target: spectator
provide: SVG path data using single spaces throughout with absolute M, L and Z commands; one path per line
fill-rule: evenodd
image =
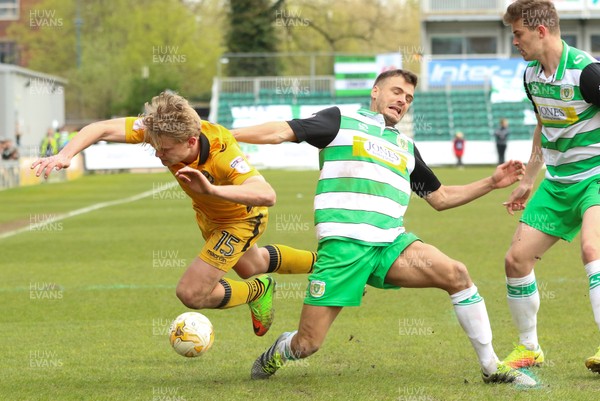
M 83 127 L 80 127 L 76 129 L 68 134 L 68 141 L 67 143 L 72 140 Z
M 508 121 L 505 117 L 500 120 L 500 126 L 494 133 L 494 134 L 498 156 L 498 164 L 504 163 L 508 137 L 509 136 Z
M 16 146 L 19 147 L 20 147 L 21 143 L 20 142 L 22 134 L 20 126 L 21 125 L 17 123 L 15 127 L 15 138 Z
M 67 128 L 63 126 L 61 130 L 56 134 L 57 140 L 58 151 L 62 150 L 66 145 L 69 141 L 69 132 Z
M 457 166 L 459 167 L 463 167 L 462 158 L 464 152 L 465 144 L 464 136 L 462 132 L 458 132 L 457 131 L 453 140 L 453 147 L 454 153 L 457 159 Z
M 0 151 L 2 160 L 17 160 L 19 157 L 19 153 L 18 149 L 11 140 L 4 138 L 0 138 Z
M 48 128 L 47 133 L 41 143 L 40 148 L 40 155 L 44 157 L 55 155 L 58 153 L 58 142 L 55 131 L 51 128 Z

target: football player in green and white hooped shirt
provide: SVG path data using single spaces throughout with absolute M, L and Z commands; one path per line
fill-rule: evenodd
M 465 204 L 492 191 L 512 184 L 522 176 L 523 163 L 511 161 L 498 166 L 492 176 L 466 185 L 458 186 L 443 186 L 423 161 L 413 141 L 394 128 L 410 107 L 417 82 L 416 74 L 402 70 L 392 70 L 380 74 L 372 88 L 370 110 L 362 109 L 355 113 L 343 113 L 336 107 L 325 109 L 306 119 L 297 119 L 287 122 L 273 122 L 231 131 L 239 141 L 254 143 L 306 142 L 320 149 L 320 177 L 314 202 L 316 227 L 319 244 L 314 273 L 309 276 L 309 287 L 305 298 L 298 331 L 283 333 L 272 346 L 255 361 L 250 376 L 255 379 L 269 378 L 286 361 L 306 357 L 316 352 L 323 342 L 329 328 L 343 307 L 360 305 L 365 283 L 380 288 L 412 288 L 435 287 L 448 292 L 460 323 L 476 351 L 485 382 L 514 382 L 527 386 L 536 385 L 533 379 L 499 361 L 492 346 L 492 333 L 485 305 L 463 264 L 447 256 L 433 246 L 426 244 L 404 229 L 403 218 L 412 190 L 439 211 Z
M 504 16 L 504 24 L 510 25 L 514 36 L 513 43 L 529 63 L 524 76 L 525 88 L 537 114 L 537 125 L 534 131 L 532 152 L 524 178 L 505 204 L 510 215 L 515 210 L 523 210 L 541 166 L 545 162 L 547 169 L 545 177 L 524 211 L 505 260 L 505 266 L 509 308 L 520 336 L 520 342 L 504 361 L 515 368 L 542 364 L 545 358 L 537 339 L 537 317 L 540 301 L 533 269 L 544 253 L 560 239 L 571 241 L 581 230 L 581 254 L 589 282 L 590 299 L 596 323 L 600 325 L 600 65 L 587 53 L 567 45 L 561 38 L 558 15 L 552 1 L 520 0 L 509 5 Z M 585 361 L 586 367 L 594 372 L 600 373 L 600 347 L 597 353 Z

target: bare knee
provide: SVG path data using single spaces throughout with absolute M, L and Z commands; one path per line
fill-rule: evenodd
M 176 289 L 176 295 L 185 306 L 191 309 L 203 309 L 208 307 L 208 294 L 204 294 L 203 291 L 180 284 Z
M 581 255 L 583 263 L 587 264 L 593 261 L 600 259 L 600 250 L 597 244 L 592 241 L 587 241 L 582 238 L 581 249 Z
M 466 267 L 462 262 L 452 260 L 450 264 L 446 270 L 447 274 L 443 278 L 442 276 L 443 281 L 442 288 L 450 293 L 454 293 L 468 288 L 473 284 L 471 280 L 470 276 Z
M 244 254 L 239 260 L 233 268 L 240 277 L 244 279 L 247 279 L 262 273 L 267 273 L 269 264 L 269 255 L 267 250 L 264 248 L 260 248 L 252 249 Z
M 243 279 L 247 279 L 250 278 L 258 273 L 254 268 L 252 264 L 253 263 L 248 263 L 245 261 L 241 260 L 235 265 L 234 269 L 238 276 Z
M 530 273 L 533 268 L 533 263 L 526 260 L 511 249 L 508 250 L 505 256 L 505 272 L 507 277 L 516 278 L 523 277 Z

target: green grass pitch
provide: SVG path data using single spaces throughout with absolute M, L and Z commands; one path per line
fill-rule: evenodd
M 307 276 L 277 275 L 276 320 L 270 332 L 263 338 L 254 337 L 247 307 L 203 311 L 215 325 L 215 346 L 201 358 L 189 359 L 177 355 L 168 344 L 167 327 L 173 318 L 186 310 L 173 293 L 178 279 L 203 243 L 189 203 L 179 188 L 165 188 L 174 178 L 164 173 L 91 175 L 75 181 L 0 191 L 1 266 L 0 271 L 0 349 L 1 361 L 0 400 L 311 400 L 591 400 L 600 397 L 600 376 L 587 372 L 582 361 L 594 353 L 600 341 L 589 303 L 587 280 L 579 257 L 579 241 L 558 244 L 540 261 L 536 271 L 542 303 L 539 315 L 539 337 L 546 354 L 547 366 L 532 370 L 542 383 L 539 389 L 524 391 L 505 385 L 486 385 L 482 382 L 475 354 L 458 324 L 447 294 L 437 289 L 368 290 L 361 307 L 344 309 L 334 324 L 320 353 L 284 367 L 269 381 L 254 382 L 249 379 L 252 362 L 282 332 L 297 328 Z M 492 325 L 496 352 L 503 359 L 518 339 L 506 304 L 503 258 L 519 218 L 509 216 L 501 206 L 511 189 L 500 190 L 459 209 L 437 212 L 414 196 L 405 220 L 407 228 L 452 257 L 466 264 L 487 305 Z M 269 226 L 259 245 L 279 243 L 315 250 L 316 244 L 312 221 L 312 200 L 318 173 L 313 171 L 264 171 L 278 194 L 277 205 L 271 209 Z M 493 167 L 475 167 L 466 169 L 438 168 L 434 170 L 445 185 L 466 183 L 490 174 Z M 161 188 L 166 190 L 134 201 L 109 205 L 61 220 L 49 220 L 67 213 Z M 24 231 L 6 237 L 6 233 L 20 229 Z

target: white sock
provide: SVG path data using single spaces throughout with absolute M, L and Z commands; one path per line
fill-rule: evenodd
M 487 375 L 496 372 L 498 359 L 494 351 L 492 344 L 492 333 L 488 315 L 483 298 L 478 293 L 477 288 L 474 284 L 472 287 L 461 291 L 450 296 L 452 302 L 455 310 L 458 321 L 469 338 L 474 348 L 477 355 L 483 372 Z
M 592 307 L 595 320 L 600 330 L 600 260 L 595 260 L 585 265 L 585 269 L 589 280 L 590 295 L 590 299 Z
M 540 304 L 540 299 L 533 269 L 530 274 L 521 278 L 506 278 L 507 288 L 507 299 L 514 323 L 519 331 L 520 343 L 530 350 L 536 350 L 539 345 L 537 335 L 537 314 Z
M 294 360 L 299 359 L 295 355 L 291 348 L 291 342 L 292 338 L 297 334 L 297 330 L 292 332 L 282 341 L 277 345 L 276 350 L 282 357 L 283 361 Z

